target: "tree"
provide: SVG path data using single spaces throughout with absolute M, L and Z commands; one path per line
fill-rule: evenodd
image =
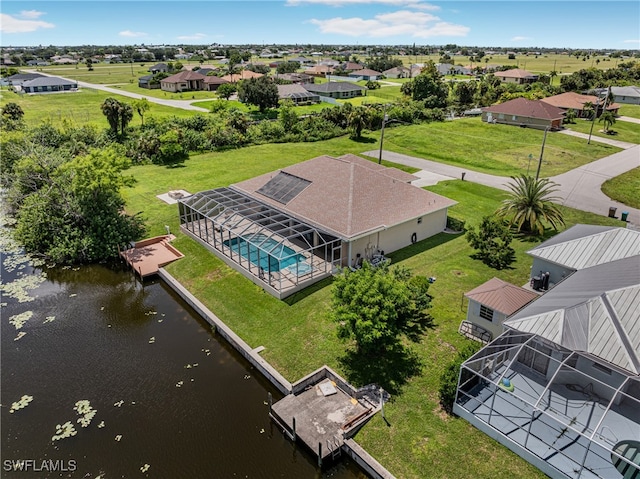
M 495 218 L 491 216 L 485 216 L 477 230 L 473 227 L 469 228 L 466 234 L 467 240 L 472 247 L 477 250 L 474 257 L 481 260 L 490 267 L 497 269 L 503 269 L 513 262 L 515 258 L 515 251 L 510 245 L 513 238 L 508 225 L 503 220 Z
M 512 177 L 513 182 L 507 185 L 511 192 L 508 198 L 503 201 L 495 214 L 501 217 L 510 217 L 510 224 L 515 225 L 518 231 L 528 234 L 543 234 L 545 227 L 545 223 L 549 223 L 556 230 L 559 225 L 565 225 L 562 213 L 553 202 L 560 199 L 553 195 L 558 185 L 546 178 L 535 179 L 530 176 L 522 175 L 518 177 Z
M 601 114 L 601 115 L 598 121 L 603 123 L 604 125 L 604 132 L 607 133 L 609 132 L 609 128 L 616 122 L 615 115 L 610 111 L 606 111 Z
M 93 71 L 93 62 L 91 58 L 88 58 L 86 61 L 86 65 L 88 69 L 88 71 Z
M 141 119 L 142 126 L 144 126 L 144 116 L 146 112 L 150 110 L 151 106 L 150 102 L 146 98 L 142 98 L 134 101 L 133 103 L 133 107 L 139 115 Z
M 412 82 L 412 86 L 411 90 L 413 99 L 417 101 L 424 101 L 426 108 L 443 108 L 447 106 L 448 89 L 441 76 L 436 68 L 434 62 L 428 62 L 419 75 L 416 76 Z
M 432 319 L 425 311 L 431 307 L 431 297 L 428 293 L 429 283 L 426 278 L 418 276 L 414 277 L 409 270 L 403 267 L 389 267 L 387 261 L 375 268 L 365 261 L 360 269 L 352 270 L 346 268 L 339 274 L 335 276 L 332 291 L 332 318 L 338 325 L 338 336 L 344 340 L 353 339 L 359 353 L 370 355 L 378 354 L 397 345 L 399 337 L 403 333 L 408 334 L 418 325 L 425 325 Z
M 447 365 L 440 377 L 439 395 L 441 407 L 448 413 L 452 414 L 453 406 L 457 392 L 458 381 L 462 364 L 480 349 L 482 343 L 476 342 L 469 342 L 460 350 L 454 360 Z
M 238 89 L 238 97 L 241 102 L 251 104 L 257 106 L 262 113 L 268 108 L 277 108 L 279 100 L 278 89 L 272 78 L 265 76 L 254 78 L 242 81 Z
M 127 126 L 133 117 L 133 110 L 131 105 L 119 101 L 111 97 L 105 99 L 101 106 L 102 112 L 107 118 L 107 120 L 113 133 L 117 135 L 119 127 L 122 135 L 123 135 Z
M 216 92 L 218 96 L 227 100 L 233 95 L 236 91 L 237 90 L 235 85 L 231 83 L 224 83 L 217 88 Z
M 10 102 L 2 107 L 2 116 L 7 119 L 17 122 L 23 121 L 24 112 L 18 103 Z
M 288 62 L 283 62 L 278 64 L 276 68 L 276 73 L 280 74 L 289 73 L 295 73 L 300 67 L 300 63 L 295 61 L 286 61 Z
M 575 123 L 576 115 L 577 117 L 576 112 L 574 109 L 569 108 L 566 112 L 564 120 L 564 123 L 572 124 Z
M 368 112 L 365 107 L 360 106 L 355 108 L 349 113 L 348 118 L 348 126 L 352 131 L 352 137 L 357 139 L 361 138 L 362 130 L 367 126 L 369 117 Z
M 583 105 L 583 111 L 587 116 L 588 120 L 593 120 L 596 113 L 595 109 L 595 105 L 590 101 L 586 101 Z
M 121 135 L 124 135 L 126 128 L 132 119 L 133 117 L 133 109 L 131 105 L 127 103 L 121 103 L 119 115 L 119 120 L 121 131 Z

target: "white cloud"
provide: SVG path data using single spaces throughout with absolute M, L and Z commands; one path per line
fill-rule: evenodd
M 436 11 L 440 10 L 439 6 L 434 5 L 427 3 L 422 0 L 287 0 L 285 4 L 287 6 L 297 6 L 307 4 L 324 5 L 338 7 L 350 5 L 379 4 L 419 9 L 421 10 Z
M 531 37 L 521 36 L 515 36 L 511 38 L 511 41 L 519 42 L 529 40 L 533 39 Z
M 12 33 L 23 33 L 32 32 L 44 28 L 55 28 L 54 24 L 42 21 L 34 20 L 23 20 L 7 14 L 0 14 L 0 32 L 7 34 Z
M 136 37 L 144 37 L 148 35 L 147 33 L 143 32 L 135 32 L 130 30 L 127 30 L 119 32 L 119 36 L 135 38 Z
M 207 35 L 202 33 L 194 33 L 196 34 L 179 36 L 176 39 L 186 41 L 195 40 L 199 40 L 207 37 Z
M 442 36 L 465 36 L 470 31 L 469 27 L 458 25 L 443 21 L 438 17 L 428 13 L 403 10 L 390 13 L 380 14 L 371 19 L 365 19 L 357 17 L 349 18 L 337 17 L 325 20 L 313 19 L 308 22 L 318 26 L 322 33 L 338 34 L 356 37 L 364 36 L 376 38 L 402 35 L 423 38 Z
M 45 14 L 46 13 L 42 12 L 34 10 L 22 10 L 19 15 L 21 18 L 30 19 L 36 19 Z

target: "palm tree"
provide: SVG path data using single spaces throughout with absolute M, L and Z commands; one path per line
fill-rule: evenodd
M 610 127 L 616 122 L 615 115 L 610 111 L 607 111 L 603 112 L 598 121 L 603 122 L 604 126 L 604 132 L 606 133 L 608 132 Z
M 361 138 L 362 130 L 368 125 L 368 111 L 363 107 L 356 107 L 349 113 L 348 118 L 348 125 L 353 131 L 353 137 L 357 139 Z
M 537 180 L 530 176 L 522 175 L 517 177 L 512 177 L 513 183 L 507 185 L 511 192 L 509 198 L 503 200 L 502 204 L 496 211 L 496 215 L 503 217 L 511 216 L 510 223 L 516 226 L 517 230 L 528 234 L 543 234 L 545 227 L 545 222 L 550 224 L 555 230 L 560 225 L 564 225 L 564 221 L 560 210 L 552 202 L 560 198 L 551 195 L 556 191 L 557 184 L 546 178 L 541 178 Z
M 101 106 L 101 110 L 106 117 L 112 131 L 117 134 L 118 130 L 120 113 L 120 102 L 111 97 L 105 99 Z
M 588 119 L 591 120 L 594 118 L 595 112 L 595 108 L 594 104 L 590 101 L 586 101 L 583 105 L 583 113 L 586 114 Z

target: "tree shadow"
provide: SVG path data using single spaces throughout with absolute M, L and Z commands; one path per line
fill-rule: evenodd
M 368 144 L 376 143 L 378 141 L 374 138 L 373 138 L 362 136 L 358 138 L 352 137 L 350 137 L 351 140 L 357 143 L 361 143 Z
M 338 361 L 348 381 L 352 384 L 360 386 L 373 383 L 377 384 L 393 395 L 399 394 L 403 387 L 410 378 L 420 373 L 423 363 L 416 353 L 404 347 L 399 342 L 379 355 L 369 355 L 351 350 L 346 352 Z
M 440 233 L 436 235 L 425 239 L 396 251 L 388 255 L 392 262 L 393 263 L 397 263 L 423 252 L 451 241 L 459 237 L 462 233 L 456 234 Z
M 329 285 L 333 282 L 333 278 L 334 277 L 330 276 L 319 281 L 311 285 L 306 287 L 302 290 L 282 300 L 290 306 L 291 306 L 302 300 L 306 298 L 310 295 L 324 288 Z
M 403 328 L 403 332 L 409 340 L 415 343 L 419 342 L 426 332 L 427 330 L 435 328 L 433 317 L 429 313 L 425 312 L 421 312 L 416 319 L 412 321 Z

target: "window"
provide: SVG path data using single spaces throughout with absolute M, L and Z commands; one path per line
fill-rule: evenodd
M 417 224 L 421 224 L 422 222 L 422 217 L 421 217 L 417 219 Z
M 596 369 L 609 375 L 613 374 L 612 373 L 612 370 L 609 368 L 599 363 L 595 362 L 593 364 L 594 369 Z
M 491 321 L 493 320 L 493 310 L 483 305 L 480 305 L 480 309 L 479 316 L 484 319 Z

